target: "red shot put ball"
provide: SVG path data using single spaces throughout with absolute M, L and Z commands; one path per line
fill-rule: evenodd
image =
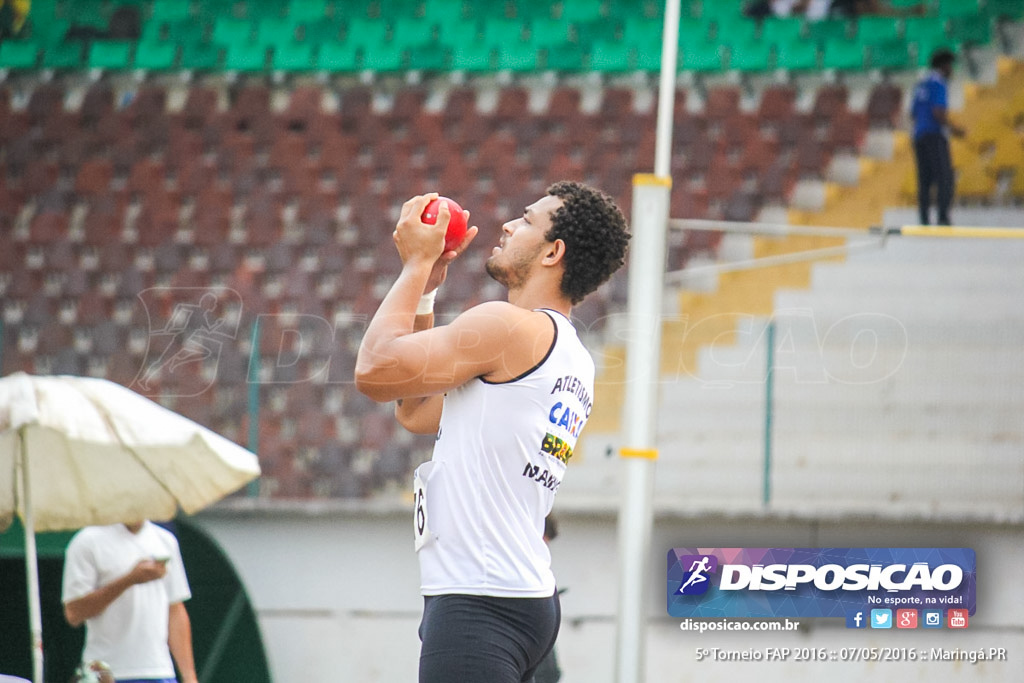
M 423 222 L 429 224 L 435 224 L 437 220 L 441 202 L 447 202 L 451 217 L 446 233 L 444 247 L 446 251 L 454 250 L 462 241 L 468 229 L 466 217 L 461 206 L 452 199 L 444 197 L 440 197 L 429 202 L 421 216 Z

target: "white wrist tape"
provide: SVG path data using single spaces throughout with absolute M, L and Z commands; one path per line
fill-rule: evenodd
M 415 312 L 418 315 L 428 315 L 433 313 L 434 305 L 437 292 L 437 288 L 421 296 Z

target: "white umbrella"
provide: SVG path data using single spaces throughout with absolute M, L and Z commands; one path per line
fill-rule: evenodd
M 63 530 L 131 521 L 172 519 L 179 508 L 191 514 L 236 490 L 260 475 L 257 458 L 250 451 L 122 386 L 103 379 L 66 376 L 34 376 L 18 373 L 0 379 L 0 531 L 6 529 L 18 513 L 26 529 L 26 558 L 35 683 L 42 683 L 42 638 L 34 532 Z

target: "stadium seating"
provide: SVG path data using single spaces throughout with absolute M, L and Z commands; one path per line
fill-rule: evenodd
M 329 0 L 135 3 L 145 21 L 137 41 L 108 36 L 117 2 L 40 4 L 26 35 L 0 43 L 0 67 L 12 75 L 0 88 L 0 230 L 13 237 L 0 256 L 3 371 L 96 373 L 130 385 L 160 356 L 149 345 L 196 289 L 225 292 L 217 312 L 235 331 L 219 341 L 219 360 L 153 374 L 150 394 L 239 441 L 247 439 L 246 385 L 253 371 L 263 379 L 259 434 L 269 494 L 281 496 L 363 496 L 402 479 L 428 441 L 392 442 L 388 410 L 362 398 L 350 383 L 360 326 L 379 300 L 398 267 L 388 236 L 401 201 L 412 192 L 451 187 L 485 231 L 514 215 L 557 177 L 586 180 L 606 188 L 629 212 L 631 174 L 648 169 L 654 150 L 654 111 L 634 94 L 641 81 L 583 83 L 557 78 L 542 108 L 533 81 L 503 86 L 488 108 L 489 87 L 447 78 L 404 79 L 407 69 L 489 75 L 503 69 L 530 76 L 543 69 L 573 74 L 593 70 L 608 77 L 659 68 L 660 3 L 564 2 L 561 15 L 546 4 L 523 2 L 370 2 L 343 13 Z M 847 87 L 790 82 L 758 90 L 753 109 L 747 92 L 722 78 L 705 87 L 700 79 L 678 92 L 672 154 L 672 215 L 753 221 L 764 205 L 784 206 L 796 182 L 824 179 L 835 153 L 859 151 L 868 130 L 897 128 L 906 93 L 891 80 L 872 84 L 865 111 L 853 111 Z M 939 41 L 984 43 L 1015 8 L 990 0 L 982 20 L 952 3 L 946 16 L 813 26 L 794 19 L 754 22 L 710 4 L 683 20 L 680 70 L 711 78 L 731 71 L 810 73 L 912 68 Z M 977 128 L 961 165 L 965 194 L 986 202 L 998 191 L 1024 200 L 1024 169 L 1005 120 Z M 451 312 L 498 294 L 480 271 L 491 238 L 485 233 L 465 257 L 477 270 L 452 274 L 438 309 Z M 602 318 L 625 304 L 625 278 L 621 274 L 577 312 L 598 340 Z M 669 249 L 673 268 L 718 249 L 718 240 L 691 237 Z M 178 70 L 241 73 L 240 78 L 163 79 Z M 268 72 L 322 73 L 335 80 L 264 78 Z M 260 313 L 259 357 L 252 355 L 251 336 Z M 349 78 L 365 69 L 377 73 L 378 81 Z M 308 350 L 293 345 L 300 332 L 312 342 Z M 432 18 L 458 15 L 460 21 L 441 25 Z
M 660 68 L 661 3 L 645 2 L 638 13 L 633 3 L 574 2 L 555 5 L 524 1 L 493 3 L 484 1 L 418 0 L 394 3 L 365 0 L 344 9 L 325 0 L 297 0 L 287 3 L 258 0 L 237 3 L 127 2 L 58 2 L 37 4 L 23 37 L 0 50 L 0 68 L 32 69 L 40 65 L 56 69 L 163 69 L 352 73 L 364 70 L 392 72 L 406 69 L 436 71 L 455 69 L 473 73 L 543 69 L 572 72 L 590 69 L 609 73 Z M 993 41 L 997 24 L 1020 19 L 1023 12 L 1012 1 L 988 0 L 979 3 L 938 3 L 936 14 L 903 18 L 862 17 L 855 21 L 836 19 L 807 23 L 798 18 L 770 18 L 759 23 L 741 15 L 730 4 L 686 3 L 680 29 L 681 69 L 700 74 L 728 69 L 754 73 L 780 68 L 797 72 L 816 69 L 905 68 L 908 63 L 922 64 L 937 45 L 986 45 Z M 134 40 L 120 28 L 118 11 L 129 9 L 143 26 Z

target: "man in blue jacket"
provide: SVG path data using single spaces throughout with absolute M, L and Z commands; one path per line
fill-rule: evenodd
M 938 216 L 938 225 L 951 225 L 949 210 L 953 198 L 954 181 L 948 134 L 962 137 L 965 131 L 948 120 L 948 81 L 952 74 L 955 54 L 946 48 L 934 51 L 930 61 L 931 72 L 915 87 L 911 109 L 914 125 L 914 145 L 918 182 L 918 198 L 920 221 L 922 225 L 929 225 L 932 187 L 936 187 Z

